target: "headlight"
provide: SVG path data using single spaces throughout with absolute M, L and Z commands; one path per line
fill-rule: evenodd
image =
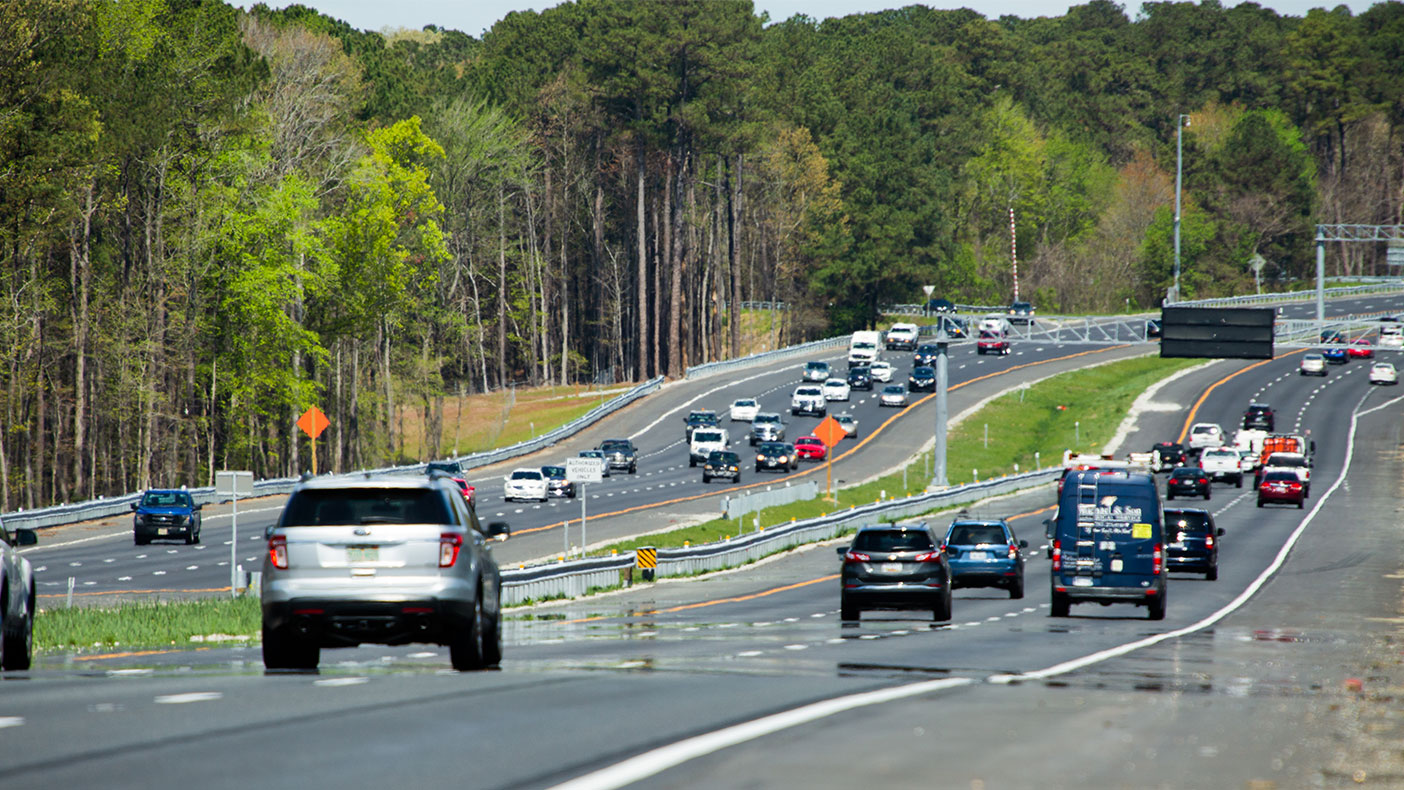
M 783 455 L 778 458 L 778 462 L 783 463 L 787 463 L 789 459 L 788 460 L 788 456 Z

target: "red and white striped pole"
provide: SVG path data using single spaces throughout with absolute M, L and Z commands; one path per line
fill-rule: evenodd
M 1013 272 L 1013 301 L 1019 301 L 1019 287 L 1017 257 L 1016 238 L 1015 217 L 1014 210 L 1011 205 L 1009 209 L 1011 240 L 1011 257 Z

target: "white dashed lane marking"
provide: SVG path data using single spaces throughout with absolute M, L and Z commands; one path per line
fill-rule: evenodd
M 154 701 L 157 704 L 185 704 L 206 701 L 212 701 L 222 699 L 224 693 L 215 691 L 208 692 L 191 692 L 187 693 L 157 696 Z

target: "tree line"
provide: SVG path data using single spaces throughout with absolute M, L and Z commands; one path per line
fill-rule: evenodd
M 750 300 L 785 301 L 772 342 L 785 343 L 872 325 L 882 303 L 918 301 L 924 283 L 957 300 L 1000 304 L 1012 298 L 1010 211 L 1016 221 L 1021 290 L 1044 310 L 1111 310 L 1155 306 L 1171 280 L 1175 133 L 1183 114 L 1182 289 L 1186 297 L 1241 293 L 1254 287 L 1248 260 L 1263 255 L 1267 287 L 1281 287 L 1309 273 L 1314 222 L 1398 223 L 1404 198 L 1404 4 L 1382 3 L 1355 17 L 1344 7 L 1291 18 L 1253 4 L 1147 2 L 1135 15 L 1099 0 L 1054 17 L 1023 19 L 915 7 L 839 18 L 770 20 L 739 0 L 586 0 L 507 16 L 479 39 L 448 29 L 361 31 L 305 7 L 240 9 L 207 0 L 0 0 L 0 340 L 9 350 L 1 387 L 0 508 L 33 507 L 159 485 L 208 484 L 217 468 L 249 468 L 262 477 L 293 474 L 311 465 L 293 422 L 307 406 L 320 405 L 333 423 L 318 445 L 320 469 L 346 470 L 409 461 L 403 420 L 422 421 L 434 457 L 448 399 L 510 385 L 638 380 L 740 353 L 745 315 L 728 307 Z M 1331 252 L 1332 274 L 1383 273 L 1384 250 L 1358 245 Z

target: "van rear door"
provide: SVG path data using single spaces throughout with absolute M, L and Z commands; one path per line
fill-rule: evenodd
M 1093 587 L 1148 588 L 1163 565 L 1163 533 L 1158 499 L 1146 497 L 1136 486 L 1099 484 L 1099 474 L 1083 473 L 1079 478 L 1077 492 L 1076 540 L 1068 570 L 1076 574 L 1071 583 L 1073 587 Z

